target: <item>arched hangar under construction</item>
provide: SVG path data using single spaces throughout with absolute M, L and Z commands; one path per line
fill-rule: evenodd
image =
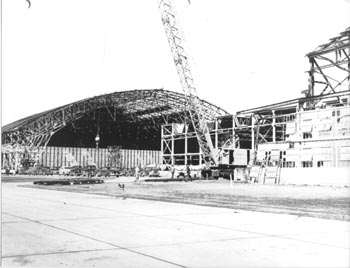
M 192 106 L 184 94 L 159 89 L 122 91 L 90 98 L 27 117 L 2 127 L 2 167 L 17 171 L 23 166 L 23 159 L 27 159 L 52 169 L 68 166 L 83 166 L 94 165 L 98 168 L 110 167 L 125 168 L 132 168 L 138 165 L 158 164 L 195 165 L 206 164 L 205 154 L 200 149 L 198 131 L 205 129 L 205 139 L 216 163 L 212 167 L 221 169 L 226 166 L 231 175 L 236 171 L 242 170 L 241 179 L 263 183 L 270 179 L 275 183 L 340 185 L 350 185 L 349 177 L 350 157 L 350 76 L 349 60 L 350 54 L 350 27 L 336 37 L 307 54 L 310 65 L 307 89 L 303 90 L 303 97 L 241 111 L 231 114 L 219 107 L 191 95 Z M 200 129 L 193 127 L 193 115 L 200 112 L 204 119 Z
M 47 111 L 33 115 L 4 126 L 2 132 L 3 153 L 11 151 L 23 154 L 25 150 L 36 153 L 40 163 L 51 168 L 58 168 L 62 166 L 83 165 L 94 164 L 100 167 L 110 166 L 111 158 L 116 149 L 122 153 L 120 166 L 127 167 L 132 167 L 138 164 L 161 164 L 162 139 L 162 126 L 175 123 L 188 125 L 188 132 L 193 132 L 188 108 L 186 104 L 186 99 L 183 94 L 161 89 L 153 90 L 135 90 L 116 92 L 85 99 Z M 204 100 L 200 100 L 205 117 L 209 120 L 218 117 L 228 115 L 226 111 Z M 15 168 L 16 157 L 12 154 L 7 153 L 3 158 L 3 163 Z M 196 138 L 188 139 L 188 149 L 194 153 L 199 153 L 199 147 Z

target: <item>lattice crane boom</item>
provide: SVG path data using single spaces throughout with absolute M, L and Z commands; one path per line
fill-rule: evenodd
M 213 164 L 217 165 L 217 157 L 215 157 L 215 151 L 212 142 L 207 124 L 206 119 L 215 119 L 213 118 L 205 118 L 203 113 L 200 99 L 198 97 L 197 92 L 189 65 L 189 61 L 184 48 L 183 41 L 184 40 L 176 19 L 176 15 L 171 0 L 159 0 L 159 6 L 162 21 L 169 44 L 174 61 L 188 105 L 193 126 L 195 131 L 205 164 L 209 165 Z

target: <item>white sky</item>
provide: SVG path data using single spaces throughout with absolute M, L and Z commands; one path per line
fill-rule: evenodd
M 157 0 L 33 0 L 30 10 L 25 0 L 2 0 L 2 126 L 23 117 L 82 99 L 106 93 L 125 90 L 162 88 L 178 92 L 182 91 L 160 18 Z M 305 72 L 309 67 L 306 54 L 338 34 L 350 25 L 350 3 L 342 0 L 192 0 L 189 6 L 187 0 L 175 0 L 180 18 L 182 29 L 186 37 L 186 47 L 192 61 L 192 69 L 199 97 L 215 104 L 231 112 L 300 97 L 301 91 L 307 88 L 307 76 Z

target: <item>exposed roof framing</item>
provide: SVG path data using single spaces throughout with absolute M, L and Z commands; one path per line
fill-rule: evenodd
M 306 55 L 309 59 L 310 64 L 309 77 L 309 85 L 307 90 L 303 91 L 307 97 L 311 96 L 328 94 L 346 90 L 350 90 L 350 27 L 338 35 L 339 36 L 330 39 L 328 43 L 321 45 L 311 52 Z M 315 105 L 315 103 L 311 103 L 310 106 Z M 340 103 L 341 99 L 339 99 Z
M 117 92 L 112 93 L 81 100 L 73 103 L 30 116 L 7 125 L 2 128 L 3 144 L 13 144 L 22 145 L 30 147 L 46 146 L 51 137 L 58 131 L 77 120 L 100 109 L 105 109 L 114 121 L 118 121 L 119 116 L 130 122 L 146 123 L 153 122 L 153 124 L 168 123 L 169 118 L 177 118 L 182 119 L 188 112 L 185 96 L 181 93 L 172 92 L 161 89 L 153 90 L 136 90 Z M 226 111 L 204 100 L 199 100 L 203 108 L 204 116 L 210 120 L 217 116 L 228 115 Z
M 299 98 L 272 104 L 250 109 L 238 111 L 236 115 L 249 115 L 257 113 L 262 114 L 269 114 L 272 110 L 279 111 L 294 109 L 297 111 L 301 109 L 307 108 L 306 104 L 311 102 L 314 103 L 318 102 L 321 106 L 321 103 L 328 105 L 335 106 L 339 106 L 343 103 L 348 103 L 349 105 L 350 90 L 346 90 L 341 92 L 340 92 L 314 96 Z M 341 100 L 341 102 L 338 101 Z

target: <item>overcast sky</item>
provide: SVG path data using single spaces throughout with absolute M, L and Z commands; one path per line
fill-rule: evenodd
M 2 125 L 24 117 L 82 99 L 116 91 L 162 88 L 178 92 L 182 91 L 160 18 L 157 0 L 32 0 L 30 10 L 25 0 L 2 0 Z M 191 5 L 185 0 L 175 0 L 181 25 L 186 38 L 186 47 L 191 60 L 191 66 L 199 97 L 232 112 L 300 97 L 301 91 L 307 88 L 307 76 L 305 72 L 309 67 L 305 54 L 313 50 L 350 26 L 350 1 L 341 0 L 191 0 Z

